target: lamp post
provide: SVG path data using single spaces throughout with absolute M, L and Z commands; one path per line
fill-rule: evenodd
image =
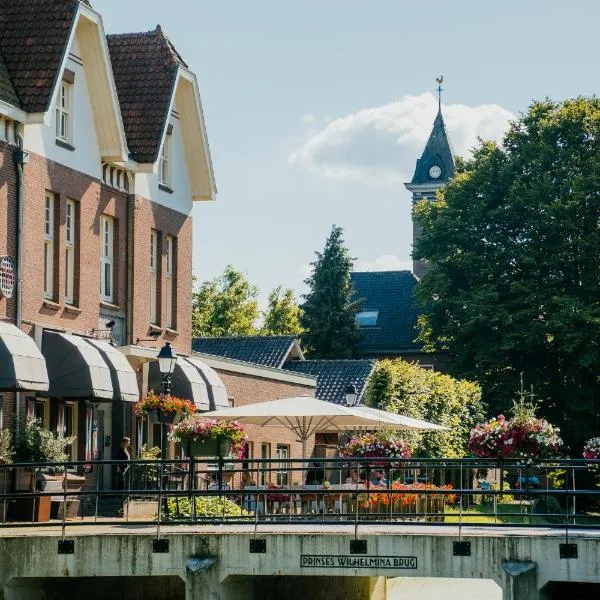
M 171 346 L 170 342 L 166 342 L 159 352 L 157 358 L 162 380 L 162 392 L 165 396 L 171 393 L 171 378 L 177 362 L 177 353 Z M 161 457 L 163 461 L 166 459 L 166 450 L 167 446 L 166 431 L 166 426 L 163 422 L 161 425 Z
M 355 386 L 353 383 L 349 383 L 346 389 L 345 393 L 346 405 L 350 407 L 356 406 L 359 399 L 357 391 Z

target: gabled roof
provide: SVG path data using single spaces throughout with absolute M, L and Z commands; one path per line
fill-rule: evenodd
M 279 368 L 291 357 L 302 358 L 302 354 L 295 336 L 289 335 L 282 335 L 278 336 L 243 336 L 221 337 L 206 337 L 194 338 L 192 342 L 192 350 L 196 352 L 233 359 L 264 366 Z
M 440 108 L 436 116 L 432 130 L 422 155 L 417 161 L 415 171 L 411 183 L 412 185 L 431 184 L 441 184 L 446 182 L 454 175 L 455 169 L 455 163 L 452 148 L 446 130 L 445 124 L 442 113 Z M 430 168 L 435 165 L 441 167 L 441 175 L 437 178 L 432 178 L 429 173 Z
M 352 383 L 356 388 L 360 398 L 363 394 L 368 380 L 374 368 L 374 360 L 361 359 L 363 360 L 299 360 L 286 362 L 283 369 L 315 376 L 317 380 L 316 398 L 339 404 L 345 404 L 345 395 L 348 385 Z
M 79 2 L 78 0 L 0 0 L 0 48 L 21 108 L 29 113 L 43 113 L 48 109 L 55 83 L 61 66 Z M 7 97 L 1 98 L 8 101 Z
M 15 90 L 3 57 L 0 51 L 0 101 L 4 102 L 16 107 L 21 108 L 20 101 Z
M 187 68 L 186 64 L 158 25 L 154 31 L 107 35 L 109 49 L 128 145 L 132 159 L 140 163 L 153 163 L 157 160 L 171 105 L 180 65 Z
M 413 293 L 418 280 L 411 271 L 386 271 L 384 272 L 355 272 L 350 275 L 354 293 L 354 300 L 362 300 L 360 312 L 378 311 L 376 325 L 361 327 L 364 337 L 360 346 L 363 353 L 370 355 L 399 355 L 406 353 L 422 351 L 422 345 L 414 341 L 418 334 L 417 320 L 420 313 Z

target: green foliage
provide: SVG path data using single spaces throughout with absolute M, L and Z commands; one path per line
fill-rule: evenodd
M 600 99 L 578 98 L 559 103 L 547 101 L 533 103 L 525 115 L 512 123 L 501 146 L 482 141 L 471 159 L 464 161 L 459 172 L 433 202 L 421 202 L 415 206 L 415 219 L 423 232 L 414 250 L 414 259 L 427 258 L 431 266 L 417 290 L 426 314 L 420 323 L 421 338 L 428 346 L 448 349 L 448 369 L 454 376 L 479 381 L 492 412 L 506 412 L 523 371 L 528 384 L 534 384 L 542 402 L 544 417 L 560 425 L 565 442 L 576 452 L 595 431 L 600 410 L 600 382 L 597 371 L 600 363 L 600 225 Z
M 300 320 L 302 312 L 299 307 L 292 289 L 287 289 L 282 292 L 282 287 L 278 286 L 269 296 L 267 309 L 264 315 L 264 321 L 260 333 L 263 335 L 297 335 L 302 332 L 302 328 L 300 324 Z
M 46 463 L 55 462 L 59 463 L 68 461 L 69 458 L 65 451 L 67 447 L 74 443 L 76 436 L 60 437 L 55 433 L 44 428 L 41 421 L 36 419 L 28 419 L 21 425 L 16 439 L 15 452 L 17 462 L 29 462 Z
M 509 503 L 514 501 L 514 496 L 510 494 L 503 494 L 497 497 L 497 503 Z M 493 504 L 494 500 L 494 496 L 486 494 L 481 495 L 481 504 Z M 490 490 L 499 490 L 499 486 L 496 482 L 492 482 L 489 487 Z M 510 485 L 507 481 L 503 481 L 503 491 L 510 490 Z
M 353 301 L 350 275 L 354 262 L 344 244 L 342 228 L 334 226 L 326 242 L 323 252 L 316 252 L 316 259 L 312 264 L 312 274 L 305 281 L 309 288 L 309 292 L 304 297 L 302 308 L 301 325 L 305 330 L 300 336 L 304 347 L 311 358 L 350 358 L 356 355 L 362 335 L 356 323 L 356 315 L 360 303 Z
M 225 269 L 223 275 L 212 280 L 203 282 L 193 295 L 192 318 L 193 335 L 197 337 L 206 336 L 210 337 L 244 335 L 253 335 L 257 333 L 256 325 L 259 315 L 258 300 L 258 289 L 249 283 L 244 274 L 229 265 Z
M 367 403 L 371 406 L 392 412 L 430 421 L 448 427 L 448 431 L 407 434 L 412 444 L 415 456 L 432 457 L 458 458 L 466 455 L 470 429 L 483 417 L 483 406 L 481 400 L 481 391 L 478 385 L 469 381 L 457 380 L 447 375 L 420 368 L 418 365 L 397 359 L 378 362 L 368 384 L 367 393 Z
M 209 497 L 195 497 L 196 518 L 240 517 L 249 516 L 252 514 L 243 509 L 234 502 L 224 497 L 213 496 Z M 168 497 L 168 514 L 171 519 L 192 519 L 192 504 L 189 498 L 183 497 Z
M 11 432 L 7 429 L 0 429 L 0 464 L 8 464 L 12 463 L 12 459 L 14 454 L 13 442 Z
M 547 471 L 546 475 L 550 484 L 553 489 L 564 489 L 566 480 L 566 470 L 558 468 L 551 471 Z

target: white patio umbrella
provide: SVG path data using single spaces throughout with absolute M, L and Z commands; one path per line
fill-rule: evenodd
M 397 430 L 411 429 L 416 430 L 437 430 L 445 428 L 428 422 L 365 407 L 351 407 L 335 404 L 308 396 L 299 396 L 245 405 L 204 413 L 200 416 L 220 420 L 235 420 L 242 423 L 262 426 L 271 425 L 282 425 L 297 435 L 302 444 L 302 459 L 306 460 L 306 442 L 316 431 L 350 431 L 360 429 L 375 429 L 381 427 Z

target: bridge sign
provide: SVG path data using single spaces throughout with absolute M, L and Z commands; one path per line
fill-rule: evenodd
M 303 568 L 336 568 L 365 569 L 417 569 L 417 557 L 413 556 L 373 556 L 341 555 L 301 555 L 300 566 Z

